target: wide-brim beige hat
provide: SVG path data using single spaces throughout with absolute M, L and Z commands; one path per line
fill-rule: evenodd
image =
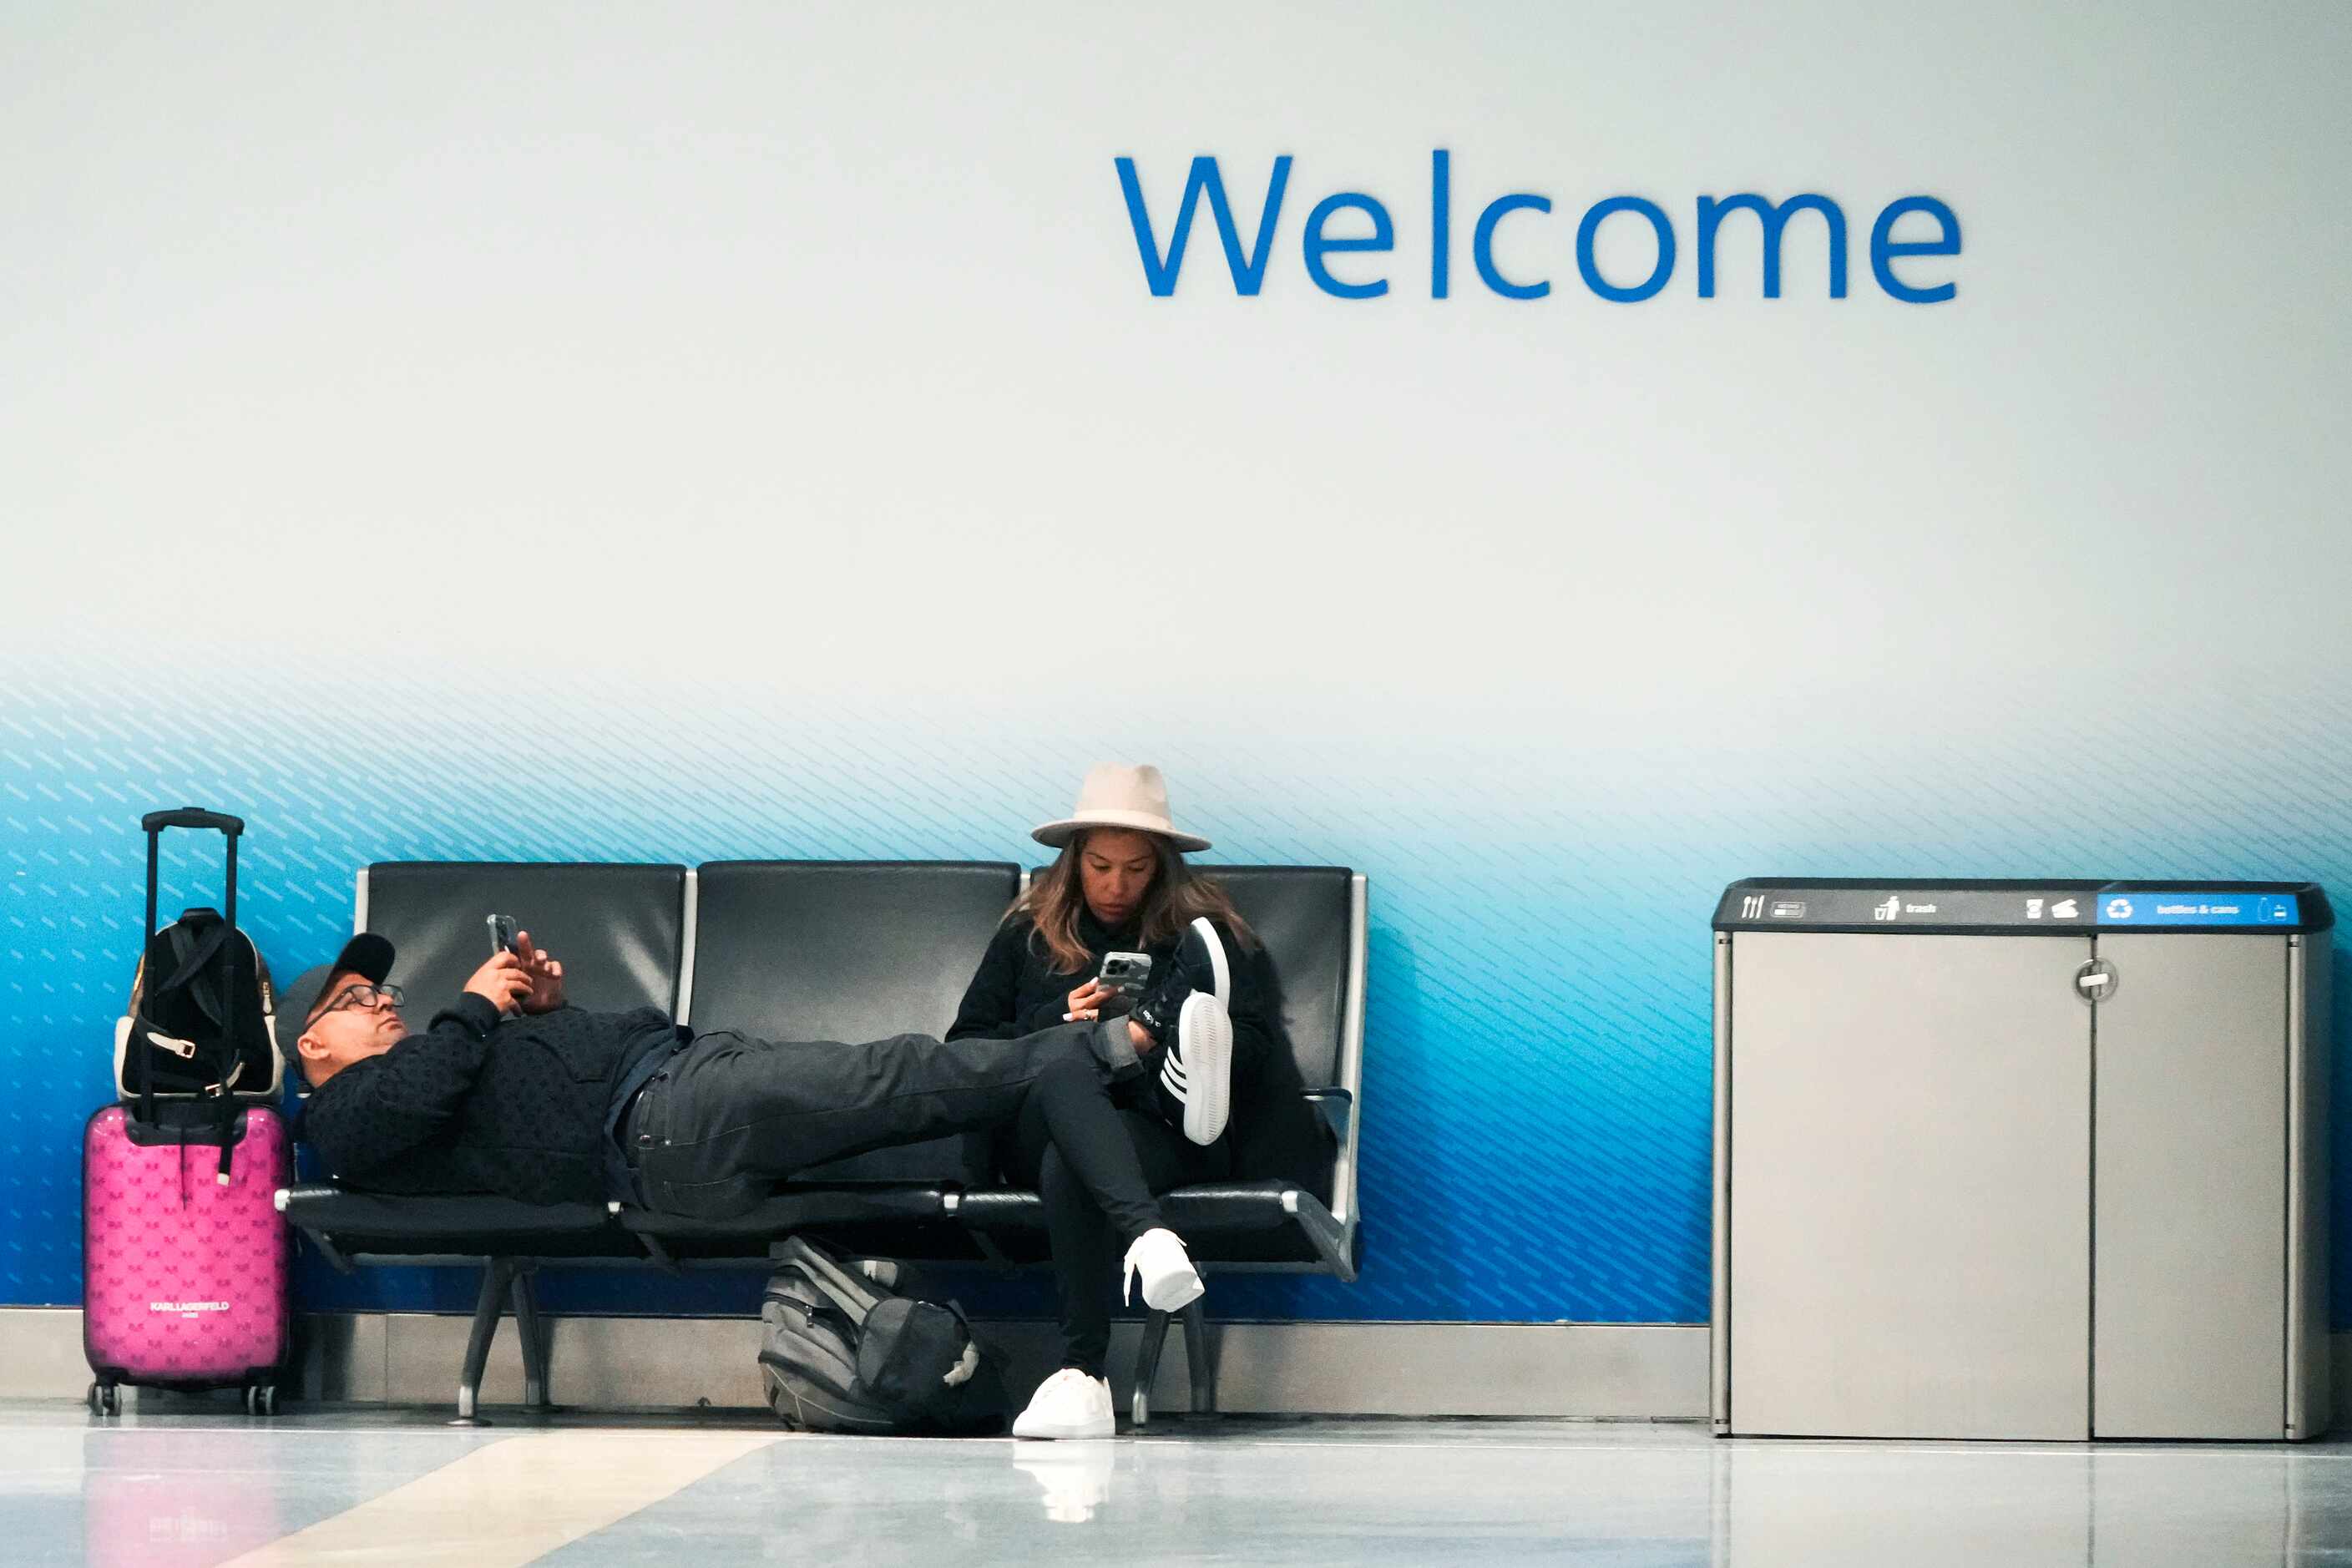
M 1161 771 L 1153 765 L 1097 764 L 1086 774 L 1071 816 L 1034 828 L 1032 837 L 1043 845 L 1062 848 L 1079 832 L 1095 827 L 1120 828 L 1151 834 L 1169 839 L 1179 851 L 1196 852 L 1211 848 L 1211 840 L 1177 830 L 1170 816 L 1167 786 Z

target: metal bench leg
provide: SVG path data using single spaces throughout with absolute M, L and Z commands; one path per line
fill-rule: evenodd
M 480 1386 L 494 1335 L 515 1278 L 516 1267 L 509 1260 L 493 1258 L 485 1261 L 483 1280 L 472 1324 L 457 1394 L 457 1415 L 448 1425 L 467 1427 L 484 1426 L 491 1424 L 477 1414 Z
M 524 1405 L 542 1412 L 555 1409 L 549 1392 L 550 1327 L 541 1314 L 535 1299 L 535 1268 L 520 1268 L 514 1273 L 510 1293 L 524 1367 Z
M 1180 1320 L 1185 1343 L 1190 1385 L 1190 1405 L 1192 1415 L 1215 1414 L 1215 1360 L 1202 1303 L 1198 1300 L 1182 1309 Z
M 1150 1409 L 1150 1392 L 1156 1377 L 1167 1335 L 1172 1321 L 1171 1313 L 1151 1309 L 1145 1319 L 1139 1345 L 1131 1398 L 1130 1424 L 1139 1430 L 1148 1426 Z

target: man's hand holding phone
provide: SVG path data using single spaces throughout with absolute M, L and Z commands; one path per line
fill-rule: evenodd
M 466 989 L 490 1001 L 501 1013 L 544 1014 L 564 1005 L 563 967 L 537 947 L 511 916 L 493 913 L 486 917 L 493 949 L 492 956 L 467 984 Z
M 492 955 L 467 981 L 463 990 L 487 999 L 502 1016 L 512 1011 L 533 993 L 534 979 L 515 952 L 502 951 Z
M 534 944 L 527 931 L 518 931 L 513 955 L 530 982 L 529 991 L 520 1000 L 520 1011 L 531 1015 L 548 1013 L 564 1005 L 563 966 Z

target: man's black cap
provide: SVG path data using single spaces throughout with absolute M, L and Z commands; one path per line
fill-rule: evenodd
M 350 940 L 331 963 L 309 969 L 278 992 L 275 1018 L 278 1047 L 289 1067 L 299 1072 L 298 1042 L 317 1009 L 331 998 L 324 994 L 327 984 L 339 975 L 353 974 L 371 984 L 383 984 L 392 971 L 395 952 L 389 940 L 373 933 L 362 933 Z

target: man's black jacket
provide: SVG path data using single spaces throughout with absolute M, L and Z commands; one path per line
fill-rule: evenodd
M 297 1128 L 337 1179 L 373 1191 L 396 1194 L 495 1193 L 531 1203 L 602 1202 L 607 1196 L 604 1144 L 614 1082 L 644 1053 L 677 1037 L 669 1018 L 654 1007 L 605 1015 L 566 1006 L 546 1014 L 502 1020 L 489 1002 L 468 992 L 434 1018 L 427 1031 L 405 1037 L 387 1051 L 346 1066 L 309 1096 Z

